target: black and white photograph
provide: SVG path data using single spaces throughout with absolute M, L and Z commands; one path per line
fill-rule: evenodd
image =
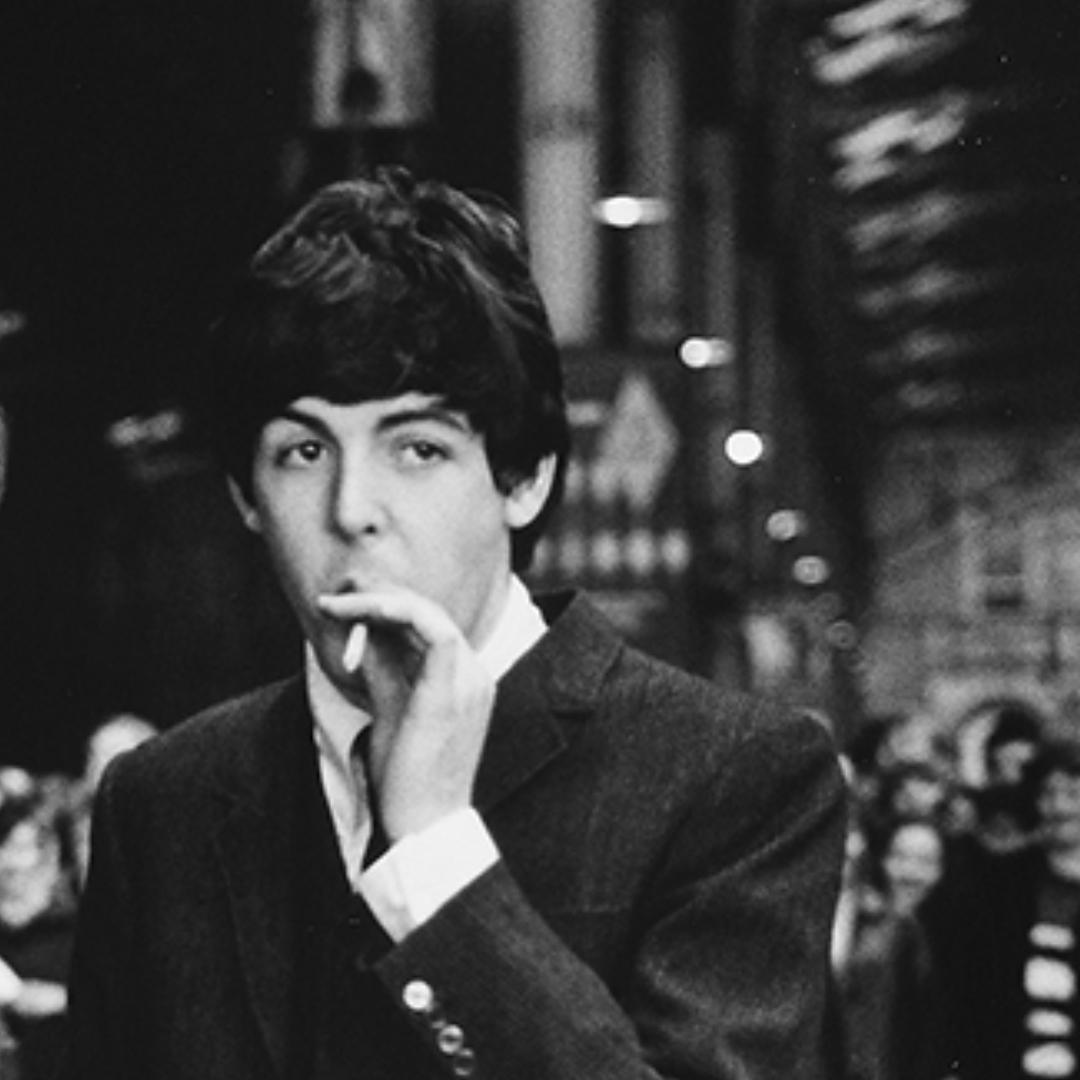
M 1068 0 L 67 0 L 2 0 L 0 26 L 0 1080 L 1080 1080 L 1080 5 Z

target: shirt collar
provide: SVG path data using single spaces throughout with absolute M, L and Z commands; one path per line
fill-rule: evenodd
M 319 664 L 311 645 L 305 645 L 305 679 L 314 722 L 314 736 L 319 753 L 347 775 L 350 770 L 350 756 L 355 737 L 372 719 L 367 713 L 350 702 L 338 691 Z M 520 578 L 512 576 L 504 607 L 490 635 L 478 650 L 478 657 L 493 679 L 498 680 L 542 637 L 547 628 L 542 615 Z

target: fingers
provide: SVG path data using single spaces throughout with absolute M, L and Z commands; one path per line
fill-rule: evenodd
M 349 628 L 343 639 L 340 668 L 363 682 L 374 722 L 371 747 L 373 781 L 387 834 L 393 840 L 421 829 L 470 803 L 472 788 L 494 701 L 496 684 L 451 616 L 437 602 L 405 588 L 389 587 L 370 591 L 329 595 L 318 600 L 323 614 Z
M 355 624 L 346 645 L 343 666 L 350 671 L 356 670 L 363 656 L 367 639 L 354 628 L 359 626 L 392 628 L 398 630 L 415 649 L 425 651 L 443 643 L 460 639 L 463 635 L 446 611 L 435 602 L 411 590 L 385 587 L 377 590 L 322 596 L 318 601 L 320 609 L 330 617 Z

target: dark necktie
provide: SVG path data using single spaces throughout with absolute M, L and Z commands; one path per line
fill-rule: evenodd
M 363 778 L 362 786 L 368 809 L 371 830 L 362 861 L 362 868 L 366 868 L 379 858 L 390 846 L 381 820 L 375 786 L 373 782 L 370 758 L 370 744 L 373 725 L 369 723 L 359 732 L 354 741 L 352 749 L 353 771 Z

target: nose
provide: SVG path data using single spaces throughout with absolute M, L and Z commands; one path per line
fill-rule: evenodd
M 340 535 L 347 538 L 378 533 L 382 530 L 386 518 L 385 491 L 383 481 L 375 464 L 368 456 L 352 452 L 339 460 L 330 497 L 329 515 L 331 527 Z

